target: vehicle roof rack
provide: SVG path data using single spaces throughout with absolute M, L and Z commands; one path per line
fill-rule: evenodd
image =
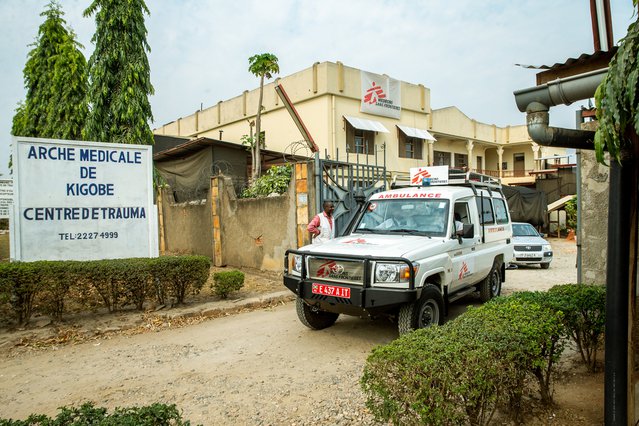
M 449 176 L 448 185 L 469 185 L 477 187 L 500 190 L 502 187 L 500 180 L 492 176 L 475 172 L 465 171 L 462 169 L 455 169 L 451 168 L 449 171 Z

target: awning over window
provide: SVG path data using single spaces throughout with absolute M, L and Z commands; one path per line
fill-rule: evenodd
M 409 127 L 401 125 L 396 126 L 407 136 L 416 138 L 429 140 L 436 141 L 436 139 L 426 130 Z
M 355 128 L 361 130 L 373 131 L 386 133 L 390 133 L 388 129 L 387 130 L 380 122 L 366 119 L 348 116 L 343 117 Z

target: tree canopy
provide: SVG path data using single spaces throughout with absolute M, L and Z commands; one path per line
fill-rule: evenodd
M 150 14 L 144 0 L 94 0 L 84 12 L 85 16 L 95 15 L 96 23 L 96 31 L 92 39 L 95 49 L 89 61 L 89 79 L 90 83 L 89 100 L 91 107 L 83 135 L 85 139 L 98 141 L 137 144 L 153 144 L 153 135 L 148 123 L 153 119 L 150 103 L 147 97 L 155 93 L 150 78 L 150 69 L 147 54 L 151 50 L 147 40 L 147 30 L 145 26 L 144 14 Z
M 271 79 L 273 74 L 279 73 L 278 59 L 274 54 L 268 53 L 253 55 L 249 59 L 249 71 L 256 76 L 260 77 L 260 86 L 258 106 L 255 123 L 256 125 L 255 135 L 249 135 L 255 141 L 261 138 L 261 117 L 263 98 L 263 88 L 265 78 Z M 261 143 L 253 143 L 252 148 L 252 156 L 253 160 L 252 175 L 253 180 L 257 179 L 261 173 L 261 157 L 260 155 Z
M 27 91 L 26 99 L 18 105 L 12 124 L 12 134 L 18 136 L 42 137 L 64 139 L 80 139 L 88 110 L 86 98 L 87 92 L 87 62 L 81 51 L 82 46 L 77 42 L 73 30 L 65 28 L 66 22 L 63 18 L 64 13 L 57 2 L 51 1 L 40 15 L 46 18 L 39 28 L 37 39 L 33 44 L 23 71 L 25 87 Z
M 610 158 L 620 162 L 622 150 L 629 147 L 629 141 L 626 132 L 629 127 L 633 127 L 635 132 L 639 133 L 639 17 L 629 26 L 627 35 L 620 42 L 619 48 L 610 63 L 608 72 L 595 93 L 595 97 L 599 126 L 594 139 L 597 159 L 599 163 L 604 163 L 604 149 L 610 153 Z M 637 0 L 633 0 L 633 5 L 637 7 Z

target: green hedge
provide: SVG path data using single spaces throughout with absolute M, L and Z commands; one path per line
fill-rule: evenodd
M 498 405 L 508 406 L 510 414 L 516 422 L 521 421 L 523 388 L 529 378 L 538 382 L 541 400 L 550 404 L 552 393 L 551 379 L 557 360 L 563 351 L 565 332 L 562 314 L 539 302 L 520 298 L 498 298 L 478 308 L 471 308 L 461 316 L 441 327 L 432 327 L 407 334 L 388 345 L 376 348 L 368 358 L 361 381 L 362 387 L 367 398 L 367 405 L 377 419 L 395 424 L 423 424 L 442 425 L 463 424 L 484 425 L 489 423 Z
M 230 292 L 237 291 L 243 287 L 245 276 L 241 271 L 235 270 L 230 271 L 226 271 L 214 273 L 212 288 L 215 293 L 223 299 L 227 298 Z
M 549 303 L 552 308 L 564 313 L 564 324 L 569 334 L 579 350 L 583 362 L 593 373 L 597 368 L 597 351 L 602 346 L 606 319 L 606 288 L 602 285 L 591 285 L 567 284 L 553 287 L 548 291 Z
M 132 304 L 138 309 L 142 309 L 145 302 L 153 300 L 162 305 L 167 304 L 169 300 L 176 304 L 183 303 L 187 294 L 197 294 L 208 279 L 210 267 L 210 259 L 204 256 L 165 256 L 157 258 L 141 258 L 89 261 L 47 261 L 0 263 L 0 304 L 9 305 L 14 313 L 16 320 L 22 324 L 28 323 L 34 310 L 59 320 L 65 312 L 65 305 L 72 302 L 83 307 L 89 300 L 94 299 L 93 294 L 98 295 L 102 305 L 111 312 Z
M 38 414 L 32 414 L 25 420 L 0 419 L 0 426 L 70 426 L 83 425 L 108 426 L 190 426 L 190 421 L 184 420 L 175 405 L 169 405 L 156 403 L 149 406 L 122 408 L 116 408 L 110 415 L 105 408 L 96 407 L 91 403 L 86 403 L 79 407 L 61 407 L 58 415 L 54 418 Z

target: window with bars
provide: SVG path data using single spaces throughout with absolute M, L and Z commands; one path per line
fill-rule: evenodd
M 354 128 L 350 123 L 346 122 L 346 138 L 347 152 L 355 154 L 361 154 L 374 155 L 374 140 L 375 132 L 364 130 Z
M 412 137 L 407 136 L 401 131 L 399 131 L 398 136 L 398 141 L 399 145 L 398 149 L 399 157 L 402 158 L 423 159 L 422 155 L 423 139 Z

